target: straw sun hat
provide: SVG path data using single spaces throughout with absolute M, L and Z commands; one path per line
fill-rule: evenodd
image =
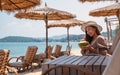
M 97 27 L 99 31 L 102 31 L 102 27 L 95 22 L 93 21 L 87 21 L 89 22 L 85 22 L 81 27 L 81 30 L 85 32 L 85 28 L 88 26 L 93 26 Z

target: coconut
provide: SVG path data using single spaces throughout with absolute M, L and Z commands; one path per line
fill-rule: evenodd
M 78 45 L 81 49 L 83 46 L 87 46 L 89 43 L 86 41 L 80 41 L 78 44 Z

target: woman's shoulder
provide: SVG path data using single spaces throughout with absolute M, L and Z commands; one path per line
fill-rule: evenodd
M 96 38 L 100 39 L 104 39 L 105 41 L 106 38 L 104 36 L 100 35 Z

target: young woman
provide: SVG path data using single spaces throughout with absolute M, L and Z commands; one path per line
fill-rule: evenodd
M 82 25 L 81 29 L 83 30 L 81 31 L 84 31 L 86 35 L 84 39 L 85 41 L 89 42 L 89 45 L 82 47 L 81 53 L 84 55 L 108 55 L 107 41 L 105 39 L 101 34 L 100 31 L 102 31 L 102 27 L 95 22 L 93 21 L 89 21 L 87 22 L 83 25 Z

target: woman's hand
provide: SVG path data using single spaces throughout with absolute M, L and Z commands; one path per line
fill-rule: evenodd
M 89 45 L 82 47 L 82 50 L 94 50 L 94 49 L 89 43 Z

